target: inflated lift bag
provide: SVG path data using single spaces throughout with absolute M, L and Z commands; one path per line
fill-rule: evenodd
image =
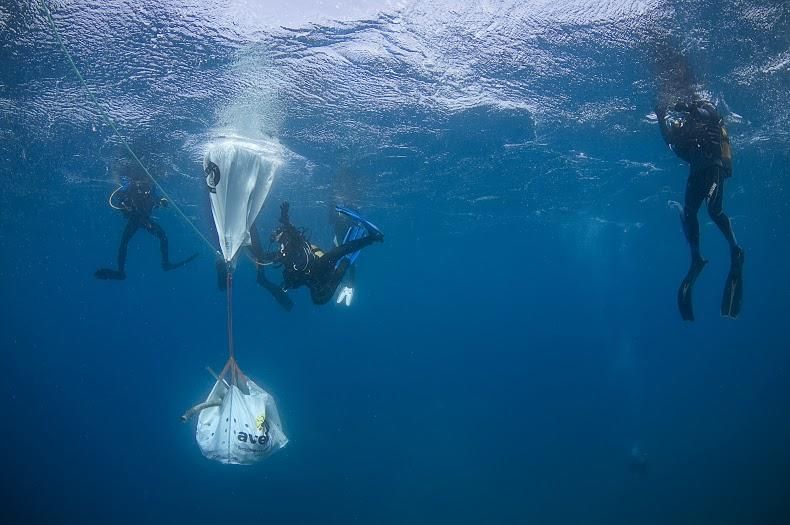
M 219 239 L 220 248 L 226 261 L 231 262 L 240 248 L 250 244 L 250 228 L 258 214 L 270 190 L 275 174 L 281 163 L 281 149 L 277 143 L 261 143 L 232 138 L 224 138 L 208 144 L 203 164 L 207 174 L 207 183 L 209 187 L 212 212 Z M 218 168 L 218 173 L 213 168 L 212 164 Z

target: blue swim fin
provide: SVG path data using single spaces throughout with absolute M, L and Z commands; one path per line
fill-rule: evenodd
M 377 227 L 372 223 L 365 218 L 358 212 L 352 209 L 346 207 L 340 206 L 336 206 L 335 208 L 338 213 L 345 215 L 358 222 L 362 224 L 369 232 L 378 234 L 383 236 L 383 232 Z
M 335 206 L 336 212 L 345 215 L 351 219 L 356 223 L 349 227 L 343 241 L 343 245 L 362 238 L 372 236 L 383 240 L 383 233 L 378 228 L 365 218 L 358 212 L 352 209 L 340 206 Z M 340 258 L 336 264 L 337 269 L 344 260 L 348 260 L 348 266 L 353 265 L 359 255 L 360 249 Z
M 359 239 L 363 237 L 367 234 L 367 230 L 359 225 L 352 225 L 348 230 L 343 240 L 343 244 Z M 353 265 L 360 254 L 360 250 L 358 250 L 341 258 L 341 262 L 344 258 L 349 260 L 349 265 Z M 336 264 L 339 265 L 340 261 Z
M 359 225 L 353 225 L 348 230 L 343 240 L 342 244 L 359 239 L 367 235 L 367 230 Z M 348 265 L 349 267 L 354 264 L 359 255 L 361 250 L 357 250 L 340 258 L 337 262 L 335 268 L 338 268 L 344 260 L 348 260 Z

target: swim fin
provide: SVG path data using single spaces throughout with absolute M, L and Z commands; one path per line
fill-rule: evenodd
M 367 230 L 359 225 L 352 225 L 348 230 L 343 240 L 342 244 L 345 244 L 351 241 L 357 240 L 363 237 L 367 234 Z M 358 250 L 340 258 L 336 264 L 335 268 L 338 268 L 343 260 L 348 260 L 349 266 L 353 265 L 360 254 L 361 250 Z
M 383 240 L 383 232 L 371 222 L 366 219 L 358 212 L 350 208 L 340 206 L 336 206 L 335 209 L 338 213 L 345 215 L 360 223 L 367 230 L 368 234 L 381 240 Z
M 182 261 L 175 263 L 163 263 L 162 266 L 164 271 L 169 271 L 177 269 L 187 264 L 193 260 L 200 254 L 194 253 L 189 257 Z
M 680 285 L 678 292 L 678 306 L 682 319 L 688 321 L 694 321 L 692 294 L 694 285 L 697 278 L 704 268 L 708 261 L 700 257 L 700 258 L 693 260 L 687 274 Z
M 744 252 L 742 248 L 738 247 L 731 255 L 731 268 L 726 281 L 724 289 L 721 307 L 721 315 L 736 320 L 740 313 L 743 293 L 743 283 L 742 272 L 744 260 Z
M 94 273 L 95 277 L 102 280 L 125 280 L 126 276 L 125 272 L 118 271 L 110 268 L 101 268 Z
M 353 299 L 353 295 L 354 291 L 352 287 L 348 286 L 344 286 L 338 296 L 336 300 L 336 304 L 345 304 L 345 306 L 350 306 Z

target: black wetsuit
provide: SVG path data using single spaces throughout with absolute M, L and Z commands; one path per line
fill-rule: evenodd
M 738 249 L 729 217 L 723 212 L 723 203 L 725 180 L 731 176 L 732 171 L 729 141 L 722 119 L 711 103 L 703 101 L 688 103 L 679 103 L 673 109 L 686 115 L 682 125 L 670 126 L 665 122 L 666 108 L 657 109 L 658 120 L 664 139 L 678 157 L 690 164 L 690 173 L 687 180 L 683 213 L 682 217 L 685 233 L 691 249 L 692 262 L 701 260 L 700 247 L 700 230 L 698 218 L 698 210 L 706 199 L 709 216 L 720 230 L 728 242 L 732 251 Z
M 102 279 L 125 279 L 125 266 L 129 241 L 137 232 L 141 228 L 159 239 L 161 262 L 162 268 L 167 271 L 180 267 L 193 259 L 197 254 L 193 255 L 184 261 L 177 263 L 171 263 L 169 259 L 169 248 L 167 236 L 162 227 L 153 220 L 152 215 L 154 208 L 167 206 L 167 200 L 158 198 L 153 188 L 149 184 L 138 182 L 134 182 L 118 190 L 117 205 L 127 218 L 127 223 L 124 229 L 118 251 L 117 259 L 118 269 L 102 268 L 95 273 L 96 277 Z
M 342 244 L 326 252 L 308 242 L 303 233 L 289 222 L 287 202 L 283 204 L 280 220 L 280 226 L 273 236 L 279 246 L 279 251 L 264 253 L 257 238 L 257 232 L 253 235 L 251 231 L 253 245 L 252 249 L 259 263 L 259 273 L 258 282 L 268 288 L 262 281 L 268 283 L 263 273 L 264 263 L 271 263 L 281 265 L 283 269 L 283 283 L 279 290 L 284 291 L 305 285 L 309 288 L 312 300 L 316 304 L 325 304 L 331 299 L 349 266 L 349 260 L 342 258 L 375 242 L 382 242 L 383 236 L 378 232 L 370 232 L 365 237 Z

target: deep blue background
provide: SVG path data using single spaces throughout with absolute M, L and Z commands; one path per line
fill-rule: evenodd
M 201 257 L 188 267 L 166 274 L 159 269 L 156 240 L 140 232 L 130 246 L 126 282 L 97 282 L 91 272 L 113 261 L 124 219 L 104 205 L 112 188 L 113 136 L 105 126 L 79 133 L 56 118 L 43 139 L 23 123 L 7 119 L 0 199 L 0 344 L 5 372 L 0 382 L 3 515 L 5 523 L 210 523 L 247 520 L 274 523 L 787 523 L 790 497 L 790 392 L 788 240 L 784 183 L 789 157 L 782 142 L 749 142 L 753 128 L 733 126 L 736 163 L 725 204 L 746 253 L 746 294 L 742 318 L 733 322 L 717 316 L 728 260 L 724 240 L 703 214 L 703 249 L 711 261 L 695 288 L 697 323 L 681 322 L 674 297 L 689 257 L 675 212 L 664 203 L 681 199 L 686 169 L 665 149 L 654 125 L 637 124 L 620 140 L 583 128 L 550 135 L 547 148 L 562 154 L 550 162 L 541 147 L 505 148 L 501 145 L 534 139 L 535 126 L 524 113 L 474 110 L 448 116 L 438 138 L 407 159 L 368 157 L 350 163 L 331 160 L 336 152 L 308 140 L 311 121 L 287 122 L 283 142 L 305 157 L 325 155 L 309 183 L 292 175 L 305 161 L 294 161 L 275 184 L 262 219 L 273 226 L 278 201 L 291 199 L 293 221 L 310 226 L 314 240 L 326 247 L 331 237 L 325 211 L 340 173 L 355 180 L 355 196 L 386 234 L 386 243 L 366 249 L 360 259 L 357 294 L 351 308 L 312 305 L 305 290 L 294 291 L 295 311 L 284 313 L 254 281 L 253 265 L 242 258 L 235 276 L 236 350 L 241 369 L 275 396 L 290 442 L 283 451 L 253 467 L 224 466 L 204 459 L 194 441 L 194 423 L 182 425 L 177 416 L 208 393 L 213 381 L 203 367 L 221 368 L 226 358 L 224 295 L 216 291 L 213 255 L 171 209 L 157 212 L 177 257 L 201 249 Z M 200 184 L 200 157 L 176 151 L 170 162 L 193 179 L 164 179 L 207 236 L 210 219 Z M 584 168 L 603 177 L 590 196 L 577 180 L 552 181 L 549 167 L 587 162 L 578 153 L 601 162 Z M 5 96 L 23 98 L 31 69 L 6 72 Z M 648 454 L 648 469 L 643 476 L 629 469 L 629 451 L 636 442 Z M 630 158 L 652 163 L 659 169 L 638 177 L 622 159 L 626 149 Z M 423 117 L 377 114 L 381 129 Z M 464 160 L 493 167 L 474 179 Z M 518 196 L 538 190 L 543 208 Z M 650 100 L 642 99 L 638 111 L 649 113 Z

